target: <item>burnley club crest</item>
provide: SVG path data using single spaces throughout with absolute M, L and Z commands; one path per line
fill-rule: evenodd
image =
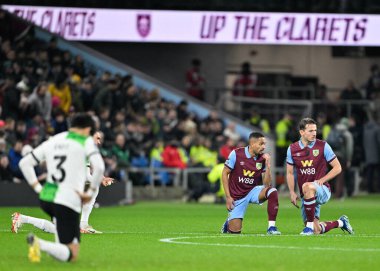
M 319 155 L 319 150 L 317 149 L 318 150 L 313 150 L 313 156 L 315 157 Z
M 256 163 L 256 167 L 259 171 L 262 167 L 262 163 Z

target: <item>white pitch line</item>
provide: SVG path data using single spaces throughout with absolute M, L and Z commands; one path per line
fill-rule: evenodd
M 380 252 L 380 248 L 352 248 L 330 247 L 318 247 L 296 246 L 290 246 L 268 245 L 242 244 L 236 244 L 214 243 L 205 243 L 186 241 L 179 241 L 177 240 L 190 239 L 213 238 L 218 238 L 223 237 L 220 235 L 213 236 L 194 236 L 167 238 L 159 239 L 160 242 L 176 244 L 210 246 L 238 247 L 258 248 L 281 249 L 287 249 L 310 250 L 320 250 L 327 251 L 325 250 L 338 251 L 363 252 Z M 302 237 L 305 238 L 305 236 Z
M 204 232 L 170 232 L 148 231 L 103 231 L 103 234 L 126 234 L 130 235 L 137 234 L 146 234 L 177 235 L 198 235 L 207 236 L 207 234 L 211 234 L 208 236 L 218 236 L 222 238 L 231 238 L 238 237 L 236 238 L 249 237 L 255 237 L 272 238 L 295 237 L 304 238 L 306 237 L 299 234 L 284 234 L 276 236 L 272 235 L 262 234 L 245 234 L 235 235 L 225 234 L 215 235 L 214 233 Z M 351 235 L 342 233 L 340 234 L 326 234 L 315 236 L 318 238 L 332 238 L 336 237 L 359 238 L 380 238 L 380 234 L 359 234 Z M 21 229 L 17 232 L 22 233 L 30 232 L 31 230 Z M 11 229 L 0 229 L 0 232 L 11 232 Z M 44 234 L 46 232 L 40 231 Z

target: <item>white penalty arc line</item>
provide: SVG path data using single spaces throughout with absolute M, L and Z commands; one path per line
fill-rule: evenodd
M 320 250 L 327 251 L 325 250 L 336 251 L 362 252 L 380 252 L 380 248 L 351 248 L 329 247 L 318 247 L 296 246 L 290 246 L 270 245 L 248 244 L 237 244 L 215 243 L 209 243 L 186 241 L 182 241 L 180 240 L 191 239 L 214 238 L 223 238 L 228 236 L 215 235 L 213 236 L 202 235 L 204 236 L 184 236 L 180 237 L 168 238 L 159 239 L 160 242 L 175 244 L 191 245 L 208 246 L 236 247 L 253 248 L 258 248 L 281 249 L 286 249 L 309 250 Z M 302 238 L 309 238 L 303 235 Z

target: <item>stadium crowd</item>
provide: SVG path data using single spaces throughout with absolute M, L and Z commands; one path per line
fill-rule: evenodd
M 214 110 L 204 120 L 188 109 L 186 100 L 176 104 L 161 97 L 158 90 L 147 90 L 136 87 L 132 75 L 112 74 L 107 71 L 97 71 L 86 63 L 80 55 L 74 55 L 69 51 L 62 51 L 57 46 L 57 41 L 54 37 L 47 43 L 34 38 L 33 28 L 21 27 L 22 31 L 14 31 L 17 27 L 7 27 L 6 14 L 0 10 L 1 29 L 0 74 L 0 181 L 22 182 L 23 177 L 18 166 L 20 159 L 33 148 L 50 136 L 68 129 L 70 116 L 77 112 L 88 112 L 93 116 L 104 139 L 101 151 L 106 163 L 106 175 L 119 180 L 125 180 L 124 168 L 132 167 L 173 167 L 182 169 L 188 167 L 202 167 L 211 168 L 223 162 L 234 148 L 245 145 L 236 131 L 234 123 L 226 124 Z M 380 187 L 375 188 L 373 183 L 377 175 L 378 186 L 380 155 L 380 127 L 372 118 L 367 121 L 355 114 L 349 119 L 342 118 L 334 124 L 329 123 L 322 113 L 319 120 L 323 133 L 320 137 L 329 141 L 328 134 L 337 129 L 344 130 L 344 145 L 347 149 L 342 153 L 346 167 L 367 165 L 368 192 L 380 191 Z M 298 136 L 293 133 L 296 129 L 291 116 L 287 114 L 271 128 L 269 124 L 274 122 L 261 119 L 259 112 L 254 111 L 250 120 L 253 124 L 267 132 L 274 131 L 277 139 L 277 149 L 286 146 Z M 205 174 L 193 174 L 189 181 L 190 198 L 196 200 L 202 195 L 202 191 L 212 190 Z M 380 80 L 378 73 L 378 66 L 374 66 L 368 85 L 371 89 L 366 98 L 379 98 Z M 149 176 L 132 172 L 129 176 L 136 186 L 150 183 Z M 358 95 L 351 85 L 342 92 L 341 99 L 359 99 Z M 159 181 L 169 186 L 172 180 L 170 175 L 162 173 Z M 244 90 L 245 80 L 251 88 L 252 82 L 240 78 L 238 83 L 240 92 Z M 341 196 L 342 190 L 338 184 L 335 189 L 337 198 Z M 38 170 L 41 181 L 45 178 L 44 168 Z M 284 154 L 280 159 L 279 166 L 286 159 Z M 249 75 L 249 69 L 245 66 L 244 75 Z M 199 62 L 194 62 L 194 67 L 199 66 Z M 190 83 L 187 87 L 194 92 Z M 197 91 L 196 95 L 204 95 Z M 191 78 L 188 72 L 187 78 Z M 199 191 L 199 187 L 205 187 Z

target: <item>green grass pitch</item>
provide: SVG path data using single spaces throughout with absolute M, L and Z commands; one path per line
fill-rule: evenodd
M 338 228 L 324 235 L 318 236 L 299 236 L 302 226 L 298 210 L 290 205 L 288 198 L 281 198 L 277 225 L 282 232 L 283 236 L 266 236 L 267 221 L 266 214 L 266 203 L 262 206 L 250 205 L 244 221 L 243 235 L 223 235 L 219 233 L 222 224 L 226 217 L 225 205 L 207 204 L 188 204 L 177 202 L 139 202 L 135 205 L 119 207 L 104 207 L 94 210 L 90 222 L 97 229 L 104 231 L 102 235 L 82 235 L 81 249 L 79 260 L 72 264 L 58 262 L 43 253 L 40 264 L 31 264 L 27 258 L 27 247 L 25 239 L 28 232 L 33 232 L 43 239 L 54 240 L 53 236 L 25 224 L 17 235 L 10 232 L 10 217 L 15 210 L 25 214 L 47 218 L 39 208 L 0 208 L 0 270 L 166 270 L 184 271 L 189 270 L 238 270 L 335 270 L 380 270 L 380 195 L 359 197 L 342 201 L 332 200 L 322 207 L 322 220 L 333 220 L 343 214 L 347 214 L 357 234 L 352 236 L 345 234 Z

